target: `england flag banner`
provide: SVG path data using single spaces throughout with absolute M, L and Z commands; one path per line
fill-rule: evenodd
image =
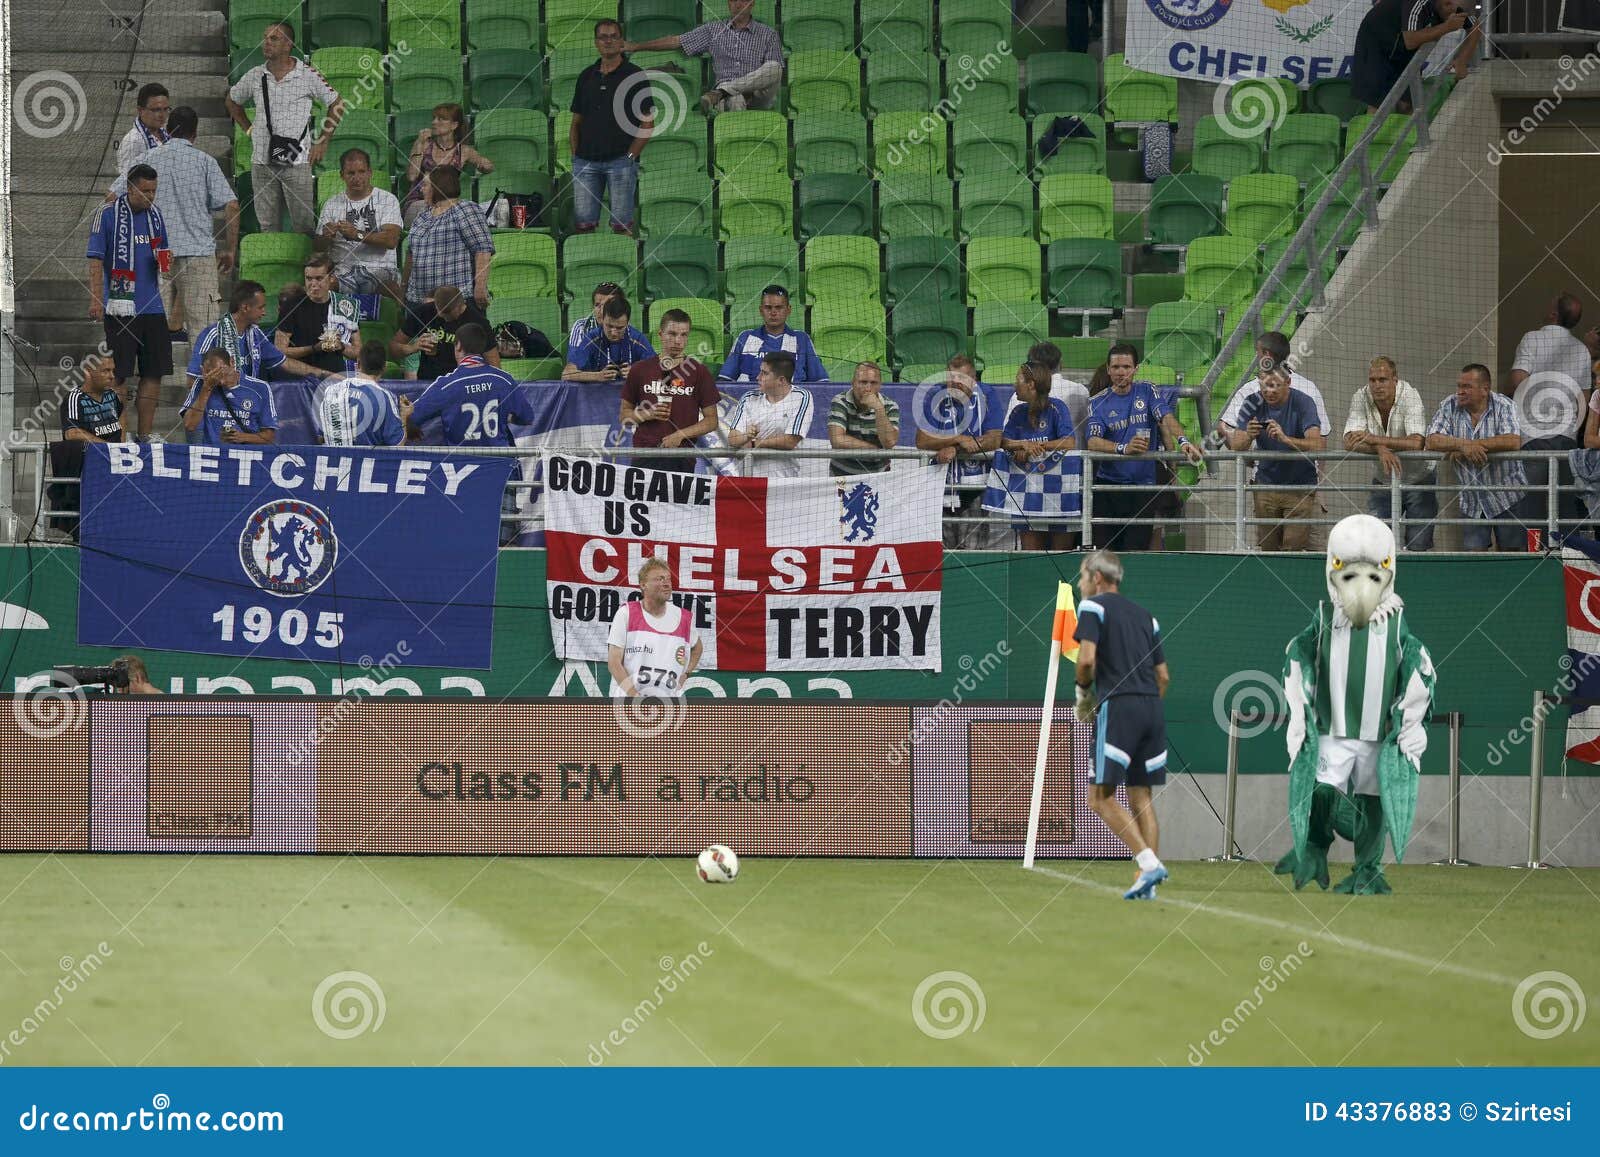
M 1566 611 L 1568 650 L 1560 683 L 1562 694 L 1600 704 L 1600 560 L 1600 543 L 1575 535 L 1567 535 L 1563 540 L 1562 556 Z M 1569 758 L 1600 765 L 1600 706 L 1571 709 L 1568 721 L 1566 749 Z
M 1371 5 L 1349 3 L 1345 0 L 1129 0 L 1126 24 L 1126 65 L 1142 71 L 1217 83 L 1250 77 L 1283 77 L 1303 88 L 1318 80 L 1350 75 L 1357 31 Z M 1224 128 L 1238 121 L 1248 121 L 1252 134 L 1278 122 L 1290 109 L 1242 108 L 1223 117 Z
M 940 670 L 941 516 L 943 466 L 844 477 L 779 479 L 679 473 L 547 453 L 543 461 L 549 615 L 555 651 L 562 659 L 606 662 L 610 627 L 619 608 L 636 593 L 638 570 L 647 557 L 661 557 L 672 569 L 675 602 L 691 612 L 705 645 L 702 667 L 736 671 Z
M 404 666 L 490 668 L 501 501 L 513 463 L 509 459 L 338 447 L 221 446 L 119 443 L 88 446 L 82 484 L 79 643 L 88 645 L 344 663 L 363 669 L 404 661 Z

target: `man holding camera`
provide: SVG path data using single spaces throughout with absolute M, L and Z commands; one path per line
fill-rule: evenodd
M 1355 45 L 1351 83 L 1352 95 L 1368 104 L 1370 112 L 1375 112 L 1419 48 L 1466 28 L 1468 33 L 1450 64 L 1458 81 L 1466 78 L 1470 61 L 1479 46 L 1480 29 L 1459 0 L 1378 0 L 1362 20 Z M 1403 100 L 1397 111 L 1409 111 L 1409 101 Z
M 562 380 L 592 382 L 624 381 L 634 363 L 654 357 L 656 352 L 642 333 L 630 325 L 631 305 L 619 294 L 608 299 L 603 307 L 599 331 L 592 333 L 581 345 L 569 349 L 568 360 L 563 370 Z
M 1237 451 L 1248 450 L 1253 443 L 1258 450 L 1276 452 L 1315 452 L 1324 449 L 1325 441 L 1316 407 L 1309 397 L 1291 387 L 1288 367 L 1280 363 L 1259 369 L 1260 393 L 1246 405 L 1243 414 L 1244 428 L 1227 433 L 1228 448 Z M 1265 551 L 1301 551 L 1309 548 L 1312 518 L 1317 510 L 1317 468 L 1314 459 L 1266 459 L 1256 467 L 1255 517 L 1277 520 L 1258 526 L 1258 546 Z

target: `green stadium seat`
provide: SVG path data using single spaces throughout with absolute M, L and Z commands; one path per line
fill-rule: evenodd
M 1054 309 L 1096 311 L 1119 310 L 1123 307 L 1125 292 L 1121 245 L 1114 240 L 1101 238 L 1070 238 L 1051 242 L 1046 251 L 1047 304 Z
M 629 39 L 635 42 L 642 42 L 666 36 L 681 35 L 699 24 L 698 0 L 622 0 L 621 15 Z
M 825 234 L 849 234 L 875 237 L 875 225 L 872 182 L 864 176 L 851 173 L 808 173 L 798 184 L 798 212 L 799 235 L 802 240 Z
M 1144 359 L 1161 365 L 1192 366 L 1208 362 L 1216 355 L 1218 348 L 1218 309 L 1213 305 L 1182 300 L 1153 306 L 1147 316 L 1144 343 Z
M 637 245 L 631 237 L 609 232 L 596 232 L 567 236 L 562 243 L 561 260 L 565 300 L 581 304 L 596 283 L 611 282 L 621 285 L 630 301 L 638 297 L 639 263 Z
M 883 240 L 926 235 L 952 235 L 954 218 L 954 185 L 941 176 L 911 174 L 886 177 L 879 182 L 879 238 Z
M 489 293 L 513 297 L 559 297 L 558 266 L 555 241 L 549 234 L 530 231 L 498 232 L 494 238 L 496 251 L 491 259 L 489 275 Z
M 523 358 L 519 359 L 502 359 L 500 368 L 518 382 L 559 381 L 564 367 L 564 358 L 544 358 L 536 359 Z
M 1340 124 L 1338 118 L 1330 114 L 1296 113 L 1288 116 L 1271 133 L 1268 156 L 1268 168 L 1271 172 L 1289 174 L 1305 184 L 1333 173 L 1341 161 Z
M 541 110 L 545 107 L 543 58 L 533 49 L 486 49 L 471 53 L 471 91 L 472 106 L 475 111 L 510 109 Z
M 520 321 L 543 333 L 557 350 L 564 352 L 567 332 L 563 322 L 562 302 L 556 297 L 506 297 L 491 298 L 487 313 L 491 325 L 498 326 L 508 321 Z
M 1286 274 L 1284 282 L 1274 289 L 1272 296 L 1275 300 L 1287 301 L 1295 294 L 1299 293 L 1301 309 L 1306 306 L 1314 292 L 1314 287 L 1305 283 L 1309 265 L 1308 256 L 1303 250 L 1297 253 Z M 1290 239 L 1281 239 L 1267 244 L 1261 256 L 1263 281 L 1269 276 L 1290 245 Z M 1322 262 L 1320 273 L 1320 285 L 1324 289 L 1336 271 L 1337 257 L 1330 253 Z
M 1039 184 L 1039 237 L 1045 244 L 1067 237 L 1113 237 L 1113 194 L 1111 182 L 1105 176 L 1082 174 L 1051 174 L 1043 177 Z
M 1396 113 L 1389 115 L 1368 149 L 1369 164 L 1373 170 L 1372 177 L 1379 182 L 1392 182 L 1408 158 L 1416 140 L 1415 128 L 1410 116 Z M 1371 114 L 1362 113 L 1351 118 L 1346 134 L 1345 156 L 1352 154 L 1360 138 L 1372 120 Z M 1378 167 L 1394 145 L 1404 135 L 1405 144 L 1391 161 L 1379 171 Z
M 462 57 L 457 49 L 423 49 L 419 48 L 404 56 L 396 56 L 391 77 L 395 108 L 430 110 L 439 103 L 463 103 Z
M 917 295 L 897 305 L 890 317 L 891 333 L 893 341 L 893 362 L 896 367 L 919 363 L 945 363 L 957 353 L 966 353 L 968 346 L 966 309 L 958 302 L 927 298 Z
M 1117 123 L 1176 122 L 1178 99 L 1176 78 L 1148 73 L 1127 67 L 1123 54 L 1114 54 L 1107 57 L 1104 64 L 1105 119 Z
M 249 234 L 240 237 L 240 279 L 257 281 L 266 287 L 269 301 L 274 300 L 279 289 L 286 284 L 301 284 L 303 280 L 303 264 L 312 252 L 311 238 L 306 235 L 274 232 Z
M 1141 362 L 1138 367 L 1137 374 L 1138 379 L 1147 381 L 1154 385 L 1171 386 L 1178 384 L 1179 371 L 1174 368 L 1147 362 Z M 1189 399 L 1180 399 L 1180 403 L 1190 401 Z
M 792 53 L 787 62 L 788 105 L 791 112 L 797 114 L 815 112 L 859 112 L 861 104 L 860 60 L 852 51 L 808 50 Z
M 351 108 L 380 112 L 387 110 L 388 104 L 382 54 L 370 48 L 337 46 L 319 49 L 311 55 L 311 63 L 329 82 Z
M 691 330 L 686 348 L 689 355 L 701 361 L 718 363 L 722 361 L 728 340 L 723 307 L 721 301 L 697 297 L 680 296 L 660 298 L 650 304 L 647 317 L 648 333 L 655 334 L 659 328 L 659 319 L 668 310 L 679 309 L 689 314 L 691 321 Z
M 975 356 L 986 365 L 1003 364 L 1014 366 L 1026 360 L 1029 347 L 1049 336 L 1048 315 L 1043 304 L 1029 302 L 984 301 L 973 308 L 973 335 Z
M 551 138 L 554 149 L 553 158 L 553 171 L 557 174 L 569 174 L 571 170 L 570 131 L 572 116 L 571 111 L 562 110 L 551 112 Z M 647 167 L 647 163 L 640 166 L 642 170 Z
M 1028 115 L 1036 117 L 1051 111 L 1077 113 L 1094 112 L 1100 108 L 1100 67 L 1097 58 L 1084 53 L 1062 52 L 1035 52 L 1026 59 L 1027 82 L 1026 97 Z
M 938 104 L 940 90 L 939 59 L 934 54 L 909 51 L 880 51 L 867 58 L 867 84 L 865 108 L 872 117 L 889 112 L 931 110 Z
M 1247 77 L 1230 83 L 1223 93 L 1223 113 L 1235 124 L 1244 127 L 1259 126 L 1261 133 L 1276 129 L 1286 116 L 1298 113 L 1300 104 L 1300 91 L 1293 82 L 1281 77 Z
M 248 177 L 251 171 L 253 156 L 253 143 L 251 135 L 244 130 L 235 126 L 233 131 L 232 160 L 232 172 L 235 177 Z M 239 194 L 242 207 L 246 203 L 243 194 Z M 241 226 L 241 232 L 250 232 Z
M 1017 61 L 1009 54 L 998 54 L 998 64 L 993 67 L 980 66 L 967 73 L 960 71 L 959 62 L 968 58 L 964 50 L 955 60 L 947 62 L 946 99 L 947 115 L 957 120 L 993 112 L 1016 113 L 1020 106 Z M 987 51 L 992 57 L 997 55 L 991 46 Z
M 865 172 L 869 164 L 867 122 L 857 113 L 840 112 L 836 113 L 811 113 L 797 117 L 794 122 L 793 172 L 797 178 L 813 173 Z
M 536 50 L 542 49 L 541 24 L 537 6 L 521 0 L 466 0 L 465 25 L 466 48 L 474 52 L 485 49 L 521 48 Z
M 641 155 L 640 166 L 642 172 L 663 172 L 673 170 L 684 170 L 705 175 L 709 170 L 709 126 L 705 119 L 694 113 L 683 117 L 676 123 L 669 122 L 655 130 Z
M 1259 255 L 1256 243 L 1248 238 L 1225 235 L 1198 237 L 1188 246 L 1185 257 L 1184 299 L 1221 306 L 1226 306 L 1252 298 L 1259 285 Z
M 1343 122 L 1347 122 L 1354 116 L 1365 113 L 1368 105 L 1351 94 L 1351 81 L 1347 78 L 1330 78 L 1312 82 L 1306 93 L 1305 103 L 1308 111 L 1335 115 Z
M 1015 59 L 1007 52 L 999 52 L 998 46 L 1012 42 L 1012 21 L 1009 4 L 995 0 L 943 0 L 937 7 L 942 56 L 948 57 L 969 51 L 977 60 L 990 53 L 999 53 L 1004 63 L 1015 72 Z
M 408 0 L 404 3 L 390 6 L 388 12 L 388 45 L 396 48 L 403 42 L 414 52 L 448 50 L 460 56 L 462 42 L 460 6 L 459 0 Z
M 831 298 L 820 302 L 811 308 L 809 333 L 820 357 L 831 362 L 856 362 L 870 359 L 884 365 L 887 332 L 886 313 L 876 297 L 857 300 Z M 847 372 L 843 380 L 850 380 Z
M 881 298 L 879 246 L 874 238 L 861 236 L 823 235 L 810 240 L 804 247 L 803 256 L 805 268 L 805 303 L 810 304 L 830 298 L 848 299 Z
M 725 299 L 733 314 L 735 329 L 743 328 L 742 318 L 755 318 L 761 290 L 770 284 L 781 285 L 789 291 L 792 299 L 803 300 L 803 282 L 801 271 L 799 246 L 790 236 L 775 236 L 770 234 L 763 236 L 741 236 L 729 238 L 724 245 L 723 259 Z
M 387 178 L 391 173 L 393 157 L 389 139 L 387 115 L 382 111 L 354 108 L 346 111 L 330 140 L 329 147 L 319 168 L 336 170 L 340 167 L 342 155 L 351 148 L 361 148 L 367 152 L 374 172 L 383 174 Z
M 878 176 L 917 173 L 944 176 L 948 173 L 947 124 L 943 118 L 931 112 L 889 112 L 881 115 L 873 122 L 873 171 Z
M 642 236 L 646 238 L 682 233 L 710 236 L 713 232 L 713 186 L 709 177 L 682 171 L 644 173 L 639 180 L 639 227 Z
M 967 275 L 967 304 L 976 304 L 988 301 L 1041 302 L 1042 265 L 1040 245 L 1029 237 L 979 237 L 968 241 L 965 250 L 965 264 Z
M 1107 362 L 1110 340 L 1104 337 L 1085 337 L 1079 336 L 1052 339 L 1062 352 L 1062 366 L 1087 369 L 1097 368 Z
M 259 53 L 264 32 L 270 24 L 288 21 L 295 30 L 295 41 L 297 45 L 304 42 L 300 3 L 287 3 L 283 0 L 231 0 L 228 6 L 228 28 L 230 55 L 237 57 L 253 51 L 257 54 L 254 63 L 260 63 Z
M 703 73 L 697 60 L 678 57 L 674 62 L 681 71 L 668 71 L 658 67 L 647 68 L 655 107 L 656 125 L 675 124 L 690 118 L 703 119 L 700 102 L 704 86 Z
M 1038 174 L 1069 173 L 1106 173 L 1106 127 L 1103 119 L 1091 113 L 1074 114 L 1090 135 L 1069 137 L 1061 141 L 1056 151 L 1051 157 L 1037 159 Z M 1061 114 L 1048 113 L 1036 118 L 1033 123 L 1033 138 L 1037 142 L 1048 132 L 1053 121 Z
M 399 154 L 408 154 L 411 145 L 422 131 L 430 127 L 432 120 L 432 105 L 420 107 L 401 107 L 394 110 L 394 131 L 392 139 L 396 142 L 397 159 Z
M 644 301 L 667 297 L 714 298 L 720 301 L 722 296 L 718 267 L 718 245 L 713 239 L 701 237 L 664 237 L 645 242 L 643 249 L 642 277 Z
M 310 19 L 309 45 L 314 48 L 338 46 L 370 47 L 384 43 L 382 15 L 379 0 L 310 0 L 308 7 Z
M 782 41 L 787 47 L 802 45 L 813 51 L 855 52 L 856 45 L 854 0 L 804 0 L 804 3 L 792 3 L 780 9 Z M 716 15 L 708 13 L 707 19 L 715 19 Z
M 551 107 L 565 109 L 570 107 L 574 94 L 577 80 L 583 71 L 596 61 L 596 51 L 591 47 L 550 49 L 545 63 L 549 78 Z M 585 40 L 592 44 L 592 29 Z
M 1151 240 L 1157 245 L 1187 245 L 1196 238 L 1223 232 L 1223 182 L 1217 178 L 1189 173 L 1163 176 L 1155 183 L 1147 213 L 1147 223 Z
M 1010 172 L 1025 177 L 1031 172 L 1027 125 L 1021 116 L 1013 113 L 993 110 L 957 118 L 953 123 L 952 175 L 959 180 Z
M 617 0 L 545 0 L 545 45 L 552 54 L 560 50 L 582 50 L 589 53 L 591 64 L 596 57 L 593 47 L 594 24 L 601 19 L 616 19 L 618 15 Z M 560 107 L 567 106 L 564 99 Z
M 959 304 L 963 301 L 961 252 L 958 244 L 945 234 L 923 235 L 890 240 L 885 246 L 884 295 L 890 306 L 904 302 L 935 300 Z
M 1035 233 L 1034 186 L 1027 178 L 1005 171 L 967 177 L 960 182 L 958 192 L 960 204 L 961 232 L 963 240 L 976 236 L 1007 236 L 1032 237 Z
M 945 362 L 933 363 L 904 363 L 895 374 L 901 382 L 943 382 L 947 374 L 947 366 Z
M 343 190 L 343 183 L 341 175 L 337 170 L 329 169 L 316 173 L 315 184 L 315 208 L 319 214 L 326 201 L 335 194 Z M 392 191 L 392 181 L 389 171 L 373 171 L 372 184 L 374 188 Z
M 861 44 L 863 55 L 913 56 L 930 53 L 933 47 L 932 32 L 934 23 L 931 0 L 872 0 L 863 6 L 861 14 Z M 925 107 L 932 108 L 935 103 L 931 101 Z
M 473 141 L 475 148 L 497 166 L 527 171 L 548 171 L 550 158 L 550 122 L 544 113 L 520 108 L 499 108 L 480 113 L 474 118 Z
M 1260 170 L 1264 156 L 1265 135 L 1237 136 L 1218 117 L 1207 115 L 1196 124 L 1194 147 L 1191 164 L 1195 173 L 1228 181 Z
M 1226 226 L 1228 233 L 1260 243 L 1293 233 L 1298 224 L 1300 184 L 1294 177 L 1284 174 L 1247 174 L 1230 182 L 1227 194 Z
M 1351 213 L 1360 203 L 1360 179 L 1352 176 L 1335 195 L 1322 219 L 1317 224 L 1314 236 L 1319 250 L 1328 250 L 1335 246 L 1346 247 L 1353 245 L 1364 224 L 1364 218 L 1359 211 Z M 1304 206 L 1308 214 L 1314 208 L 1331 182 L 1327 177 L 1308 188 L 1304 196 Z M 1347 214 L 1351 220 L 1345 222 Z
M 719 178 L 744 171 L 754 174 L 766 174 L 786 172 L 788 168 L 788 122 L 780 112 L 762 110 L 744 110 L 721 113 L 712 121 L 713 173 Z
M 752 171 L 728 177 L 718 183 L 719 206 L 718 231 L 722 239 L 755 236 L 774 236 L 791 237 L 793 233 L 793 182 L 781 173 L 760 173 Z
M 1146 309 L 1157 303 L 1180 300 L 1183 295 L 1183 275 L 1179 273 L 1137 273 L 1132 276 L 1132 287 L 1131 304 L 1133 308 Z
M 979 371 L 979 379 L 982 383 L 1003 388 L 1014 387 L 1016 379 L 1021 368 L 1021 362 L 1004 362 L 997 359 L 987 364 Z

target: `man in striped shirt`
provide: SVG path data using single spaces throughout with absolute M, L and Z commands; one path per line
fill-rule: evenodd
M 712 55 L 715 87 L 704 95 L 701 102 L 708 112 L 719 110 L 770 109 L 774 105 L 783 74 L 783 50 L 777 30 L 751 18 L 755 0 L 728 0 L 728 19 L 709 21 L 680 35 L 671 35 L 624 45 L 624 52 L 679 50 L 688 56 Z
M 809 429 L 812 406 L 811 393 L 794 385 L 795 360 L 792 354 L 778 352 L 765 355 L 758 380 L 759 389 L 748 392 L 740 399 L 729 422 L 728 441 L 732 447 L 766 450 L 792 450 L 799 446 Z M 750 460 L 748 474 L 752 476 L 795 478 L 801 475 L 801 461 L 785 457 Z
M 1441 452 L 1454 464 L 1460 486 L 1458 501 L 1462 516 L 1482 523 L 1462 527 L 1462 547 L 1469 551 L 1486 551 L 1494 544 L 1501 552 L 1526 550 L 1525 530 L 1511 513 L 1528 486 L 1522 461 L 1489 456 L 1521 449 L 1522 432 L 1513 400 L 1493 391 L 1490 369 L 1474 362 L 1462 368 L 1454 395 L 1442 401 L 1427 431 L 1426 449 Z

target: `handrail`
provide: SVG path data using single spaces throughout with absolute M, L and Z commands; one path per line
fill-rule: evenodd
M 1340 235 L 1354 213 L 1360 211 L 1367 229 L 1376 225 L 1377 209 L 1374 169 L 1368 158 L 1368 148 L 1404 95 L 1410 94 L 1417 139 L 1413 151 L 1423 151 L 1429 146 L 1427 105 L 1422 82 L 1422 70 L 1433 46 L 1431 42 L 1418 49 L 1380 105 L 1354 147 L 1348 147 L 1345 158 L 1327 180 L 1320 198 L 1309 212 L 1241 318 L 1235 324 L 1209 368 L 1196 398 L 1202 431 L 1211 429 L 1210 401 L 1213 389 L 1247 336 L 1253 343 L 1265 309 L 1277 292 L 1288 287 L 1288 274 L 1297 256 L 1306 255 L 1306 274 L 1290 293 L 1285 312 L 1279 316 L 1275 325 L 1280 327 L 1302 302 L 1310 303 L 1321 295 L 1321 271 L 1326 252 L 1316 246 L 1316 232 L 1329 208 L 1353 174 L 1359 174 L 1361 192 L 1355 203 L 1346 207 L 1338 228 L 1329 235 L 1328 251 L 1337 248 Z M 1375 168 L 1380 174 L 1400 152 L 1408 134 L 1402 132 Z M 1309 296 L 1305 292 L 1308 282 L 1312 288 Z M 1253 373 L 1257 358 L 1250 365 Z

